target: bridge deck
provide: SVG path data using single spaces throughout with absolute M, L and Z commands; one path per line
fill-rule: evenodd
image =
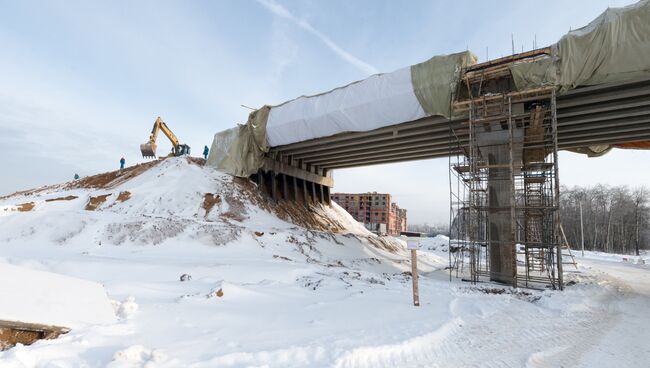
M 451 126 L 457 132 L 465 132 L 466 118 L 451 120 L 440 117 L 430 117 L 368 132 L 352 132 L 271 148 L 271 153 L 293 158 L 313 167 L 324 169 L 346 168 L 406 161 L 445 157 L 450 154 L 450 138 Z M 557 101 L 559 149 L 567 149 L 595 145 L 617 144 L 650 140 L 650 80 L 639 80 L 633 82 L 619 83 L 575 89 L 558 97 Z M 467 142 L 467 133 L 459 137 L 461 142 Z

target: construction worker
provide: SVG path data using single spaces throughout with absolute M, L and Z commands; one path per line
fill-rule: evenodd
M 120 170 L 121 172 L 124 168 L 125 164 L 125 159 L 123 156 L 120 160 Z
M 207 160 L 208 155 L 209 151 L 209 148 L 206 146 L 208 145 L 204 146 L 203 154 L 205 159 Z

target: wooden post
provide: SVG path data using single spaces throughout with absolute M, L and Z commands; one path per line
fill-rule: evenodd
M 582 257 L 584 257 L 584 239 L 583 220 L 582 201 L 582 199 L 579 204 L 580 206 L 580 221 L 581 237 L 581 241 Z
M 419 298 L 418 281 L 417 262 L 417 254 L 415 249 L 411 249 L 411 260 L 412 270 L 413 292 L 413 300 L 414 306 L 418 306 L 420 305 Z

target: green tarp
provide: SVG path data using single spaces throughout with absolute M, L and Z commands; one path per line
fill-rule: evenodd
M 476 63 L 477 57 L 469 51 L 447 55 L 435 56 L 424 62 L 411 66 L 411 78 L 414 92 L 420 104 L 426 113 L 431 116 L 443 116 L 447 118 L 451 118 L 451 102 L 459 81 L 461 72 L 463 68 Z
M 240 177 L 247 177 L 257 172 L 262 166 L 264 157 L 264 153 L 268 151 L 266 139 L 266 124 L 270 108 L 269 106 L 265 106 L 250 113 L 247 124 L 240 124 L 236 127 L 216 134 L 213 141 L 209 156 L 207 161 L 207 165 L 212 166 L 226 173 Z
M 517 89 L 521 90 L 548 85 L 557 85 L 559 94 L 580 86 L 586 86 L 644 78 L 650 78 L 650 0 L 643 0 L 636 4 L 621 8 L 610 8 L 586 26 L 568 33 L 551 47 L 551 56 L 527 62 L 516 63 L 510 67 Z

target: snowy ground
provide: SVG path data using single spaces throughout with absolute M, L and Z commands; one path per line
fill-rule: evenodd
M 650 267 L 592 253 L 580 261 L 580 273 L 570 270 L 566 278 L 576 283 L 563 291 L 526 291 L 494 295 L 457 280 L 449 282 L 445 238 L 428 239 L 419 256 L 421 308 L 412 307 L 408 253 L 400 248 L 404 242 L 373 239 L 337 209 L 317 209 L 326 220 L 350 228 L 337 234 L 308 230 L 283 220 L 256 206 L 247 198 L 231 199 L 233 187 L 223 175 L 180 160 L 170 160 L 125 183 L 101 188 L 57 188 L 0 199 L 0 262 L 100 282 L 115 303 L 116 322 L 82 326 L 61 337 L 0 352 L 0 367 L 468 367 L 574 367 L 643 367 L 650 359 L 649 343 Z M 205 193 L 219 193 L 224 200 L 207 212 L 201 205 Z M 83 210 L 89 198 L 111 192 L 111 196 L 94 211 Z M 28 201 L 35 203 L 31 211 L 11 210 Z M 70 195 L 78 197 L 74 200 L 45 202 L 49 199 Z M 130 200 L 116 201 L 117 193 L 130 192 Z M 191 176 L 190 186 L 181 178 Z M 181 283 L 183 273 L 192 277 Z

